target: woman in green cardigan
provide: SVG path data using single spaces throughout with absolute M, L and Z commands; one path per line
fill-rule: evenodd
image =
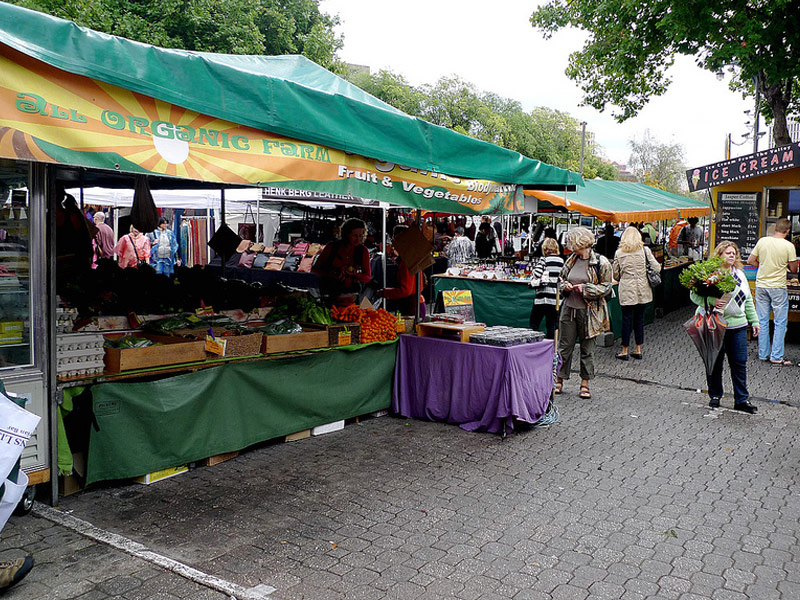
M 716 361 L 711 374 L 707 376 L 707 382 L 710 400 L 709 407 L 716 408 L 720 406 L 720 400 L 723 394 L 722 371 L 724 355 L 728 357 L 734 393 L 734 409 L 752 414 L 757 412 L 757 407 L 750 403 L 746 377 L 747 349 L 747 324 L 752 326 L 754 335 L 758 336 L 760 329 L 749 285 L 745 276 L 738 246 L 729 240 L 718 243 L 711 256 L 721 256 L 724 261 L 724 267 L 729 268 L 737 284 L 731 295 L 715 301 L 714 309 L 719 312 L 727 323 L 723 347 Z M 697 313 L 704 312 L 706 302 L 710 300 L 691 291 L 690 296 L 693 302 L 698 305 Z

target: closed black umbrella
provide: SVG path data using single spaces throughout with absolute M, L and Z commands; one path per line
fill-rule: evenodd
M 697 348 L 706 369 L 706 376 L 710 375 L 723 346 L 727 324 L 715 311 L 708 311 L 695 315 L 685 323 L 684 327 Z

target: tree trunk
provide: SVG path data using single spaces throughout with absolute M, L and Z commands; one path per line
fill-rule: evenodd
M 790 101 L 789 94 L 785 94 L 784 92 L 791 89 L 791 80 L 788 85 L 784 82 L 763 86 L 762 91 L 765 99 L 770 107 L 773 117 L 773 137 L 775 146 L 784 146 L 792 143 L 787 124 L 787 116 L 786 111 Z

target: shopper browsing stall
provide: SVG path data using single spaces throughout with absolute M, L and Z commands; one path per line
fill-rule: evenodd
M 795 246 L 786 239 L 791 230 L 791 222 L 785 218 L 781 218 L 776 222 L 774 235 L 760 238 L 747 260 L 748 264 L 758 267 L 755 289 L 755 300 L 759 323 L 763 334 L 759 336 L 759 359 L 763 361 L 769 360 L 772 364 L 788 366 L 793 363 L 784 359 L 784 340 L 787 326 L 788 308 L 787 270 L 794 273 L 799 272 Z M 772 343 L 769 338 L 769 322 L 771 312 L 774 316 L 774 329 Z
M 174 232 L 169 229 L 169 221 L 162 216 L 159 220 L 158 229 L 147 235 L 151 245 L 150 254 L 150 262 L 154 267 L 158 274 L 172 275 L 177 260 L 178 246 Z
M 564 380 L 570 379 L 572 358 L 576 342 L 580 340 L 580 397 L 586 399 L 592 398 L 588 382 L 594 377 L 594 353 L 597 336 L 611 327 L 606 297 L 612 290 L 612 268 L 609 260 L 591 250 L 596 238 L 590 231 L 582 226 L 569 231 L 568 246 L 572 253 L 567 259 L 560 275 L 559 289 L 564 297 L 559 316 L 559 351 L 562 357 L 562 363 L 558 375 L 555 392 L 561 393 Z
M 557 309 L 558 280 L 565 261 L 559 256 L 559 248 L 555 239 L 545 238 L 542 244 L 543 257 L 539 259 L 533 269 L 531 287 L 534 287 L 536 293 L 530 317 L 530 328 L 537 331 L 544 317 L 546 327 L 546 338 L 554 339 L 558 316 Z
M 616 358 L 627 361 L 631 357 L 641 360 L 644 329 L 644 308 L 654 299 L 647 275 L 647 267 L 658 273 L 662 269 L 649 248 L 645 246 L 640 233 L 636 227 L 630 226 L 623 232 L 612 266 L 614 280 L 619 282 L 618 293 L 622 314 L 622 322 L 621 349 Z M 636 345 L 633 352 L 629 352 L 630 338 L 633 330 Z
M 722 350 L 716 361 L 712 372 L 707 377 L 708 392 L 710 397 L 709 406 L 715 408 L 720 406 L 720 400 L 723 394 L 722 373 L 724 358 L 727 354 L 734 394 L 734 409 L 753 414 L 757 411 L 757 407 L 750 403 L 746 377 L 747 351 L 747 325 L 752 325 L 754 334 L 761 339 L 759 321 L 745 274 L 737 245 L 729 241 L 722 241 L 714 250 L 711 256 L 721 256 L 724 260 L 723 267 L 731 272 L 736 283 L 735 289 L 730 293 L 715 301 L 714 309 L 720 312 L 727 323 Z M 703 312 L 710 299 L 699 295 L 691 290 L 690 297 L 698 306 L 697 313 Z
M 473 242 L 465 236 L 465 229 L 462 227 L 456 227 L 454 233 L 454 237 L 445 250 L 448 261 L 448 267 L 453 267 L 460 263 L 463 263 L 466 259 L 475 257 L 475 248 Z
M 320 292 L 331 301 L 344 301 L 343 297 L 360 293 L 364 284 L 368 283 L 371 279 L 371 271 L 368 251 L 364 244 L 366 237 L 366 225 L 364 221 L 355 218 L 347 220 L 342 226 L 340 239 L 326 245 L 315 262 L 312 271 L 320 276 Z
M 142 262 L 146 263 L 150 257 L 151 245 L 149 239 L 131 225 L 128 235 L 123 236 L 118 242 L 114 249 L 119 259 L 119 267 L 124 268 L 136 267 Z

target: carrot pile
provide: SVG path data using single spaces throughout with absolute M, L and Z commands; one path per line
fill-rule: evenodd
M 396 330 L 397 318 L 382 308 L 377 310 L 362 309 L 354 305 L 343 307 L 332 307 L 331 314 L 334 319 L 345 322 L 357 322 L 361 324 L 361 343 L 392 340 L 396 338 Z

